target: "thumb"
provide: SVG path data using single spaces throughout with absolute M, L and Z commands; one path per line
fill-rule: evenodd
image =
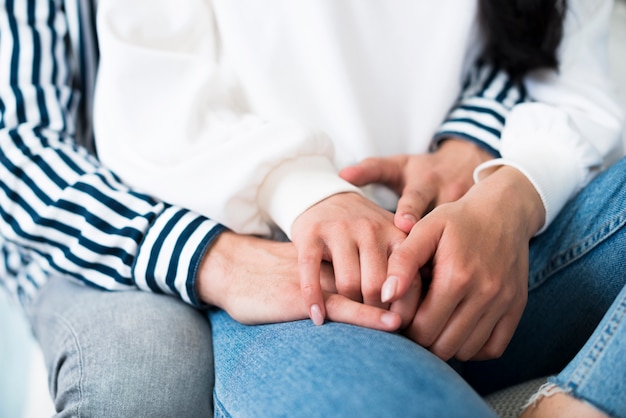
M 383 303 L 387 303 L 396 301 L 403 297 L 411 287 L 415 280 L 420 280 L 419 270 L 431 260 L 436 252 L 443 233 L 443 222 L 439 219 L 432 219 L 427 216 L 420 221 L 414 226 L 406 240 L 404 241 L 393 250 L 389 258 L 388 263 L 387 278 L 383 284 L 381 290 L 381 298 Z

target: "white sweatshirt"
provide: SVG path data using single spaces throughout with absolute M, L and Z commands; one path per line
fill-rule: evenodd
M 412 1 L 336 0 L 100 0 L 97 14 L 101 56 L 95 104 L 95 129 L 99 158 L 126 182 L 160 199 L 197 211 L 241 233 L 268 235 L 276 224 L 289 236 L 293 221 L 310 206 L 333 194 L 357 189 L 338 178 L 337 170 L 367 157 L 425 152 L 461 92 L 461 85 L 481 49 L 475 0 Z M 524 81 L 533 101 L 516 105 L 507 116 L 500 141 L 488 144 L 503 156 L 485 165 L 508 164 L 521 170 L 533 184 L 544 202 L 547 226 L 569 198 L 600 170 L 621 156 L 621 114 L 608 81 L 606 51 L 611 0 L 570 0 L 564 40 L 560 50 L 561 72 L 539 71 Z

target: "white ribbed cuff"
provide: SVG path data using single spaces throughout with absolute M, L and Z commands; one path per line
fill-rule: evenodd
M 337 171 L 329 159 L 321 156 L 303 156 L 285 162 L 271 172 L 264 181 L 259 191 L 258 203 L 268 216 L 291 239 L 291 228 L 296 218 L 313 205 L 335 194 L 346 192 L 354 192 L 361 193 L 360 189 L 342 179 L 338 176 Z

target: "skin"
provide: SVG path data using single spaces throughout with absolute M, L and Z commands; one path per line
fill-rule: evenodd
M 372 183 L 385 184 L 401 196 L 393 222 L 397 231 L 408 232 L 407 238 L 400 241 L 386 222 L 390 214 L 376 212 L 376 207 L 361 206 L 365 211 L 356 211 L 360 196 L 352 194 L 336 195 L 308 210 L 296 220 L 292 232 L 299 257 L 304 300 L 315 323 L 324 322 L 319 284 L 319 266 L 322 260 L 333 262 L 338 293 L 376 307 L 388 302 L 391 311 L 400 314 L 406 335 L 444 360 L 455 357 L 462 360 L 495 358 L 501 355 L 511 338 L 526 304 L 529 241 L 544 222 L 544 210 L 541 200 L 531 183 L 516 169 L 509 167 L 494 168 L 475 186 L 472 175 L 477 165 L 492 157 L 470 141 L 448 140 L 433 154 L 370 159 L 340 172 L 343 178 L 360 186 Z M 423 296 L 420 270 L 431 268 L 431 285 Z M 358 271 L 360 254 L 370 264 L 360 266 L 366 273 Z
M 497 358 L 504 351 L 519 321 L 527 300 L 528 254 L 528 242 L 543 223 L 543 210 L 538 210 L 541 200 L 528 180 L 518 170 L 508 167 L 501 167 L 473 187 L 459 200 L 438 206 L 416 223 L 405 242 L 390 256 L 387 281 L 384 286 L 384 293 L 392 303 L 407 292 L 422 266 L 432 263 L 432 274 L 430 286 L 410 325 L 405 331 L 411 339 L 426 347 L 444 360 L 455 357 L 461 360 Z
M 451 139 L 444 142 L 436 152 L 430 154 L 384 158 L 370 158 L 358 165 L 344 169 L 340 174 L 346 180 L 360 186 L 372 183 L 386 184 L 400 196 L 395 216 L 362 196 L 352 193 L 334 195 L 315 205 L 297 218 L 292 227 L 292 239 L 298 250 L 303 297 L 309 309 L 309 315 L 315 324 L 321 325 L 325 317 L 324 304 L 319 279 L 319 267 L 322 260 L 333 263 L 339 293 L 372 306 L 388 307 L 387 300 L 382 300 L 381 288 L 387 276 L 387 259 L 404 239 L 418 219 L 435 206 L 458 199 L 473 185 L 472 172 L 477 165 L 491 158 L 490 154 L 466 140 Z M 413 318 L 420 296 L 420 286 L 412 286 L 410 291 L 403 292 L 404 297 L 396 300 L 392 310 L 403 314 L 403 326 L 407 326 Z
M 369 158 L 357 165 L 345 168 L 340 173 L 341 177 L 358 186 L 362 186 L 373 183 L 384 184 L 396 192 L 400 196 L 394 218 L 394 224 L 400 229 L 408 234 L 417 220 L 438 205 L 455 201 L 461 197 L 474 185 L 473 172 L 478 165 L 493 158 L 489 153 L 471 142 L 461 139 L 448 139 L 432 154 L 402 155 L 383 158 Z
M 433 154 L 370 159 L 340 172 L 343 178 L 357 185 L 376 183 L 386 184 L 401 196 L 395 216 L 373 207 L 356 195 L 346 194 L 339 199 L 328 199 L 318 206 L 326 223 L 317 241 L 302 242 L 299 246 L 225 232 L 221 234 L 201 262 L 196 284 L 199 297 L 204 302 L 224 309 L 235 319 L 247 325 L 288 321 L 312 317 L 311 303 L 324 307 L 316 314 L 322 318 L 387 331 L 396 331 L 402 327 L 409 338 L 429 348 L 441 358 L 484 359 L 498 357 L 508 344 L 526 302 L 527 255 L 528 240 L 543 224 L 545 215 L 539 197 L 527 179 L 515 169 L 504 167 L 491 171 L 475 186 L 472 177 L 474 167 L 492 157 L 473 144 L 455 139 L 446 142 Z M 355 220 L 348 211 L 361 203 L 374 215 L 374 224 L 368 227 L 368 238 L 363 241 L 353 238 L 347 252 L 352 261 L 339 268 L 331 266 L 334 247 L 333 222 L 324 217 L 324 210 L 342 210 L 342 222 Z M 566 394 L 558 394 L 542 399 L 524 412 L 523 417 L 605 417 L 598 409 Z M 381 261 L 378 265 L 353 267 L 362 260 L 357 256 L 367 245 L 372 259 Z M 339 222 L 340 234 L 353 236 L 362 230 Z M 421 272 L 428 274 L 431 282 L 428 292 L 422 297 Z M 315 256 L 308 259 L 299 254 L 313 247 Z M 382 235 L 384 245 L 371 246 Z M 241 262 L 256 259 L 255 264 Z M 386 222 L 395 226 L 395 233 Z
M 196 283 L 196 289 L 200 299 L 206 303 L 221 308 L 230 314 L 233 319 L 245 324 L 257 324 L 283 322 L 308 318 L 306 305 L 302 301 L 298 271 L 298 254 L 293 244 L 277 242 L 230 232 L 223 232 L 216 240 L 201 262 Z M 329 320 L 343 322 L 384 331 L 396 331 L 400 326 L 400 317 L 396 314 L 380 308 L 359 303 L 336 293 L 332 268 L 327 263 L 320 268 L 324 300 Z M 251 264 L 246 260 L 256 260 Z
M 332 196 L 317 204 L 298 217 L 292 228 L 292 240 L 298 252 L 298 262 L 302 294 L 312 319 L 318 325 L 322 324 L 326 315 L 320 284 L 320 267 L 323 261 L 332 262 L 338 292 L 356 301 L 362 301 L 367 305 L 385 308 L 389 306 L 382 303 L 380 291 L 386 276 L 388 258 L 394 249 L 406 239 L 406 234 L 393 225 L 393 215 L 361 195 L 354 193 L 343 193 Z
M 472 173 L 477 165 L 492 157 L 472 143 L 460 140 L 447 140 L 435 154 L 368 160 L 341 173 L 344 178 L 358 185 L 374 182 L 385 184 L 401 195 L 394 221 L 398 228 L 410 231 L 406 240 L 392 252 L 388 261 L 387 277 L 381 292 L 383 301 L 392 302 L 391 309 L 401 314 L 404 323 L 411 321 L 405 331 L 407 336 L 445 360 L 455 357 L 461 360 L 497 358 L 504 351 L 521 317 L 527 299 L 528 242 L 543 224 L 545 213 L 541 200 L 531 183 L 516 169 L 505 166 L 489 171 L 479 183 L 473 184 Z M 420 270 L 431 265 L 430 287 L 416 312 L 394 306 L 406 294 L 421 286 Z
M 229 246 L 220 263 L 221 237 L 210 252 L 207 271 L 220 272 L 212 277 L 229 277 L 229 281 L 213 283 L 215 292 L 207 292 L 207 298 L 216 295 L 224 300 L 208 301 L 225 309 L 241 322 L 268 322 L 296 319 L 308 314 L 318 325 L 326 318 L 380 329 L 382 310 L 352 318 L 346 313 L 357 307 L 386 308 L 397 314 L 407 336 L 445 360 L 455 356 L 461 360 L 494 358 L 500 355 L 510 340 L 526 303 L 528 241 L 543 224 L 543 205 L 533 187 L 521 173 L 509 166 L 493 170 L 479 184 L 473 185 L 472 173 L 476 165 L 492 157 L 471 143 L 460 140 L 448 140 L 433 154 L 367 160 L 360 165 L 343 171 L 341 175 L 358 185 L 374 182 L 382 183 L 401 193 L 397 215 L 393 215 L 357 194 L 347 193 L 332 196 L 309 209 L 295 221 L 292 232 L 295 251 L 289 252 L 289 263 L 276 262 L 284 250 L 266 250 L 255 252 L 263 243 L 254 240 L 247 248 L 240 243 Z M 253 280 L 280 266 L 284 277 L 299 276 L 305 304 L 295 302 L 299 298 L 293 286 L 274 294 L 275 286 L 260 285 Z M 320 277 L 328 262 L 332 263 L 335 282 L 333 290 Z M 431 270 L 431 285 L 424 297 L 420 273 L 428 266 Z M 341 302 L 339 311 L 329 312 L 328 300 Z M 249 312 L 253 297 L 263 302 L 255 312 Z M 253 259 L 260 261 L 252 265 L 237 261 Z M 268 309 L 288 303 L 289 309 L 280 308 Z M 420 220 L 411 226 L 413 218 Z M 408 237 L 402 228 L 410 230 Z
M 521 416 L 521 418 L 608 418 L 608 416 L 593 406 L 587 403 L 577 399 L 564 393 L 558 393 L 551 396 L 542 398 L 535 406 L 531 406 L 526 409 Z

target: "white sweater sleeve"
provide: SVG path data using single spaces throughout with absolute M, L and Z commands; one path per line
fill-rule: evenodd
M 540 233 L 548 226 L 569 199 L 585 185 L 600 171 L 615 161 L 622 155 L 621 142 L 623 115 L 614 95 L 608 72 L 607 51 L 612 0 L 572 0 L 568 2 L 569 9 L 566 16 L 564 37 L 559 52 L 560 66 L 559 71 L 536 71 L 524 80 L 533 101 L 516 105 L 508 116 L 502 134 L 500 151 L 502 158 L 490 161 L 478 167 L 475 173 L 476 180 L 480 180 L 481 170 L 491 166 L 505 164 L 515 167 L 522 171 L 534 185 L 542 200 L 546 211 L 546 221 Z
M 274 223 L 288 235 L 294 219 L 310 206 L 333 194 L 359 190 L 338 177 L 333 162 L 333 146 L 328 137 L 287 120 L 267 120 L 250 112 L 234 77 L 221 60 L 218 35 L 209 2 L 202 0 L 176 2 L 169 0 L 101 0 L 99 6 L 97 23 L 101 52 L 94 115 L 98 154 L 101 160 L 127 183 L 167 202 L 188 208 L 213 219 L 240 233 L 268 235 Z

